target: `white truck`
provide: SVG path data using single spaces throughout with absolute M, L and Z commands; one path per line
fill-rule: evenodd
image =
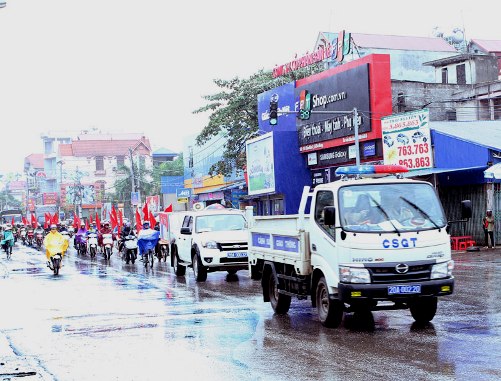
M 432 321 L 437 309 L 437 297 L 452 294 L 454 286 L 453 267 L 447 221 L 435 189 L 427 182 L 403 178 L 400 172 L 405 172 L 407 168 L 398 166 L 355 166 L 338 168 L 335 174 L 342 175 L 341 180 L 317 186 L 311 193 L 308 186 L 304 189 L 298 215 L 282 216 L 252 216 L 252 207 L 248 207 L 247 218 L 249 225 L 249 270 L 252 279 L 261 279 L 264 302 L 270 302 L 276 314 L 285 314 L 289 311 L 292 295 L 302 299 L 311 298 L 312 306 L 317 308 L 319 319 L 324 326 L 335 327 L 340 325 L 344 312 L 367 312 L 375 310 L 404 309 L 408 308 L 416 321 L 422 323 Z M 467 200 L 461 203 L 462 218 L 471 218 L 471 202 Z
M 226 271 L 230 274 L 234 274 L 240 270 L 248 269 L 247 242 L 247 224 L 243 212 L 235 209 L 217 209 L 213 210 L 205 209 L 204 210 L 175 213 L 169 213 L 169 228 L 165 239 L 170 241 L 171 264 L 177 276 L 185 276 L 186 268 L 192 266 L 196 281 L 201 282 L 206 281 L 208 272 L 221 271 Z

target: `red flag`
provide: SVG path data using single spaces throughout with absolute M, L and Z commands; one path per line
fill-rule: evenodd
M 101 225 L 98 215 L 97 211 L 96 214 L 96 218 L 95 216 L 96 225 L 98 230 L 101 230 Z
M 149 218 L 149 214 L 148 205 L 149 204 L 145 203 L 142 210 L 143 212 L 144 220 L 148 220 Z
M 25 226 L 28 225 L 27 219 L 23 216 L 22 217 L 22 222 Z
M 13 216 L 11 220 L 11 224 L 14 228 L 15 224 L 15 220 Z
M 93 223 L 92 215 L 89 215 L 89 224 L 92 225 Z
M 168 213 L 169 212 L 173 212 L 173 207 L 171 203 L 170 205 L 166 207 L 164 212 Z
M 85 225 L 86 230 L 89 230 L 89 222 L 87 219 Z
M 57 212 L 56 212 L 51 219 L 51 224 L 58 224 L 59 222 L 59 217 Z
M 31 224 L 33 228 L 36 228 L 37 224 L 37 220 L 35 215 L 32 212 L 31 214 Z
M 118 226 L 118 221 L 116 209 L 115 210 L 114 205 L 112 205 L 112 211 L 110 213 L 110 217 L 111 223 L 113 228 L 117 226 Z
M 156 224 L 156 220 L 153 214 L 154 213 L 150 213 L 149 220 L 150 222 L 150 226 L 153 230 Z
M 50 214 L 46 213 L 44 215 L 45 219 L 44 224 L 44 229 L 47 229 L 49 226 L 51 221 L 51 217 Z
M 73 226 L 75 229 L 79 227 L 78 225 L 77 218 L 76 214 L 74 214 L 73 221 Z
M 138 234 L 141 229 L 142 229 L 141 217 L 138 209 L 136 209 L 135 215 L 136 223 L 136 228 Z
M 118 233 L 119 235 L 123 226 L 123 216 L 122 211 L 123 210 L 119 209 L 118 214 L 119 219 L 118 228 Z

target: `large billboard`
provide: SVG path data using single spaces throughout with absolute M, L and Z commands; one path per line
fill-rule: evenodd
M 95 189 L 94 185 L 66 185 L 65 200 L 66 204 L 75 204 L 80 203 L 83 205 L 89 205 L 95 203 Z
M 274 162 L 273 139 L 273 133 L 269 133 L 246 142 L 247 165 L 248 185 L 248 194 L 251 195 L 270 193 L 275 191 L 275 173 Z
M 298 120 L 299 146 L 313 145 L 318 142 L 354 135 L 354 116 L 352 112 L 355 107 L 358 111 L 358 130 L 360 135 L 371 130 L 369 81 L 369 65 L 365 64 L 346 71 L 342 72 L 303 86 L 295 88 L 296 98 L 300 99 L 302 91 L 307 91 L 311 99 L 310 104 L 311 116 L 306 120 Z M 315 114 L 315 111 L 323 112 Z
M 393 165 L 401 165 L 405 166 L 410 170 L 429 168 L 433 168 L 433 159 L 430 135 L 429 116 L 429 109 L 414 111 L 382 118 L 383 152 L 384 164 Z

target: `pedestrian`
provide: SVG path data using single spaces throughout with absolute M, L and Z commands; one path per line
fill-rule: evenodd
M 483 217 L 482 222 L 484 231 L 485 239 L 485 247 L 487 248 L 495 247 L 494 234 L 494 228 L 495 222 L 492 210 L 488 209 L 485 216 Z M 490 237 L 490 241 L 489 243 L 489 239 Z

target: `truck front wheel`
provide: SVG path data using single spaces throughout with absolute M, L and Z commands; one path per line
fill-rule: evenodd
M 289 295 L 279 294 L 278 289 L 273 272 L 271 270 L 268 274 L 268 290 L 270 302 L 273 309 L 275 313 L 280 314 L 286 314 L 290 308 L 291 300 L 291 296 Z
M 412 316 L 417 323 L 427 323 L 431 321 L 434 317 L 436 313 L 437 307 L 437 297 L 421 297 L 410 303 L 410 311 Z
M 316 292 L 316 304 L 320 322 L 326 327 L 337 328 L 340 324 L 342 320 L 344 312 L 344 305 L 341 301 L 336 299 L 334 300 L 330 299 L 327 285 L 326 281 L 324 277 L 321 277 L 317 285 Z

